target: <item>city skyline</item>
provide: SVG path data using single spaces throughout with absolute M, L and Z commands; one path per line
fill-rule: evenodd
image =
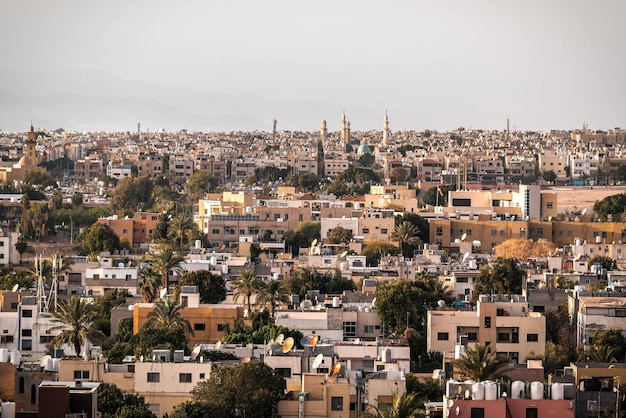
M 278 129 L 314 131 L 325 118 L 331 131 L 339 129 L 341 113 L 345 110 L 354 130 L 381 130 L 385 109 L 389 112 L 391 130 L 451 130 L 459 127 L 504 130 L 508 118 L 512 128 L 523 130 L 577 129 L 586 124 L 592 129 L 606 130 L 625 126 L 622 99 L 626 86 L 621 70 L 626 62 L 626 39 L 620 19 L 626 7 L 622 2 L 536 1 L 513 4 L 490 1 L 411 2 L 399 1 L 387 6 L 371 1 L 318 2 L 306 4 L 283 1 L 222 3 L 191 1 L 175 5 L 165 2 L 111 2 L 87 5 L 77 0 L 21 2 L 12 0 L 2 3 L 7 20 L 0 30 L 3 62 L 0 66 L 0 129 L 18 125 L 29 119 L 46 128 L 132 130 L 138 121 L 148 129 L 214 129 L 271 130 L 272 119 L 278 119 Z

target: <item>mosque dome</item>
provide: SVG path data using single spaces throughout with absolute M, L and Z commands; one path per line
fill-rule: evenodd
M 371 149 L 370 148 L 367 144 L 364 143 L 360 145 L 357 150 L 357 154 L 362 155 L 362 154 L 371 153 Z

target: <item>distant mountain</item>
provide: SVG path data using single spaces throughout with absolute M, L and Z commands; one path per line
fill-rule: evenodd
M 184 86 L 165 86 L 139 81 L 129 81 L 102 71 L 28 71 L 0 70 L 0 129 L 7 131 L 24 131 L 32 119 L 34 126 L 48 129 L 85 130 L 134 131 L 139 121 L 143 129 L 158 129 L 177 130 L 181 129 L 226 131 L 237 130 L 271 130 L 273 118 L 278 119 L 278 128 L 289 130 L 318 130 L 323 119 L 329 120 L 329 127 L 338 126 L 343 108 L 329 103 L 309 101 L 284 101 L 263 97 L 250 92 L 238 95 L 216 92 L 208 93 Z M 368 107 L 351 107 L 349 117 L 355 130 L 358 123 L 364 126 L 373 126 L 372 122 L 383 118 Z

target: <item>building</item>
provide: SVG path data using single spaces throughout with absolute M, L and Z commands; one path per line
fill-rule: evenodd
M 133 218 L 127 218 L 120 219 L 116 214 L 105 218 L 99 218 L 97 222 L 104 224 L 110 227 L 120 239 L 125 238 L 135 248 L 139 248 L 140 245 L 151 242 L 153 231 L 157 224 L 159 219 L 159 214 L 146 212 L 135 212 Z

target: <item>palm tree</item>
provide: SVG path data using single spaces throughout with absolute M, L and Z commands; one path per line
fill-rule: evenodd
M 406 392 L 399 396 L 397 391 L 393 391 L 391 404 L 379 404 L 378 406 L 368 405 L 365 413 L 359 415 L 359 417 L 366 418 L 416 418 L 424 416 L 419 406 L 419 401 L 416 394 L 412 393 L 410 394 Z
M 272 319 L 275 315 L 276 306 L 280 303 L 287 303 L 289 300 L 286 288 L 283 286 L 283 282 L 278 280 L 270 280 L 269 282 L 264 284 L 260 287 L 256 302 L 260 305 L 264 306 L 269 305 Z
M 52 340 L 55 346 L 66 344 L 72 345 L 76 353 L 76 357 L 80 355 L 81 346 L 88 341 L 96 343 L 103 341 L 106 337 L 100 330 L 91 328 L 91 324 L 97 315 L 97 307 L 85 299 L 78 297 L 72 297 L 71 299 L 59 302 L 56 310 L 51 312 L 53 322 L 59 323 L 59 325 L 52 327 L 51 330 L 63 330 Z
M 405 257 L 411 257 L 411 247 L 418 245 L 422 241 L 419 237 L 419 228 L 414 224 L 408 221 L 404 221 L 396 226 L 391 236 L 391 240 L 398 241 L 403 255 Z
M 184 248 L 183 247 L 184 238 L 188 236 L 194 229 L 194 225 L 193 221 L 191 217 L 185 213 L 180 213 L 170 221 L 168 228 L 168 233 L 171 237 L 176 238 L 179 242 L 180 248 Z
M 236 302 L 240 296 L 244 296 L 244 304 L 247 300 L 248 312 L 252 312 L 251 307 L 251 295 L 257 291 L 260 287 L 260 283 L 258 279 L 255 275 L 253 271 L 249 270 L 244 270 L 241 274 L 240 278 L 232 283 L 232 288 L 234 291 L 234 295 L 233 300 Z
M 170 271 L 180 273 L 182 273 L 182 269 L 179 264 L 184 260 L 184 257 L 176 253 L 171 246 L 162 245 L 158 252 L 150 254 L 153 258 L 151 262 L 152 267 L 161 274 L 162 280 L 162 286 L 163 284 L 167 290 L 170 285 L 169 280 L 169 275 Z
M 193 335 L 194 333 L 189 321 L 183 317 L 181 311 L 184 308 L 172 298 L 163 298 L 155 301 L 153 309 L 148 315 L 147 325 L 154 325 L 159 328 L 163 329 L 182 328 L 187 333 Z
M 474 348 L 466 347 L 465 354 L 459 359 L 454 361 L 454 365 L 459 369 L 459 371 L 469 379 L 476 381 L 483 381 L 491 379 L 497 376 L 508 363 L 508 359 L 497 357 L 495 352 L 491 353 L 489 345 L 485 344 L 476 344 Z
M 137 287 L 142 297 L 142 302 L 152 303 L 156 298 L 158 294 L 159 289 L 162 285 L 161 278 L 159 272 L 154 269 L 150 264 L 144 268 L 140 270 L 140 277 L 137 283 Z
M 610 363 L 616 361 L 615 357 L 615 353 L 618 351 L 616 347 L 612 347 L 608 345 L 599 345 L 591 351 L 589 356 L 591 361 L 601 363 Z

